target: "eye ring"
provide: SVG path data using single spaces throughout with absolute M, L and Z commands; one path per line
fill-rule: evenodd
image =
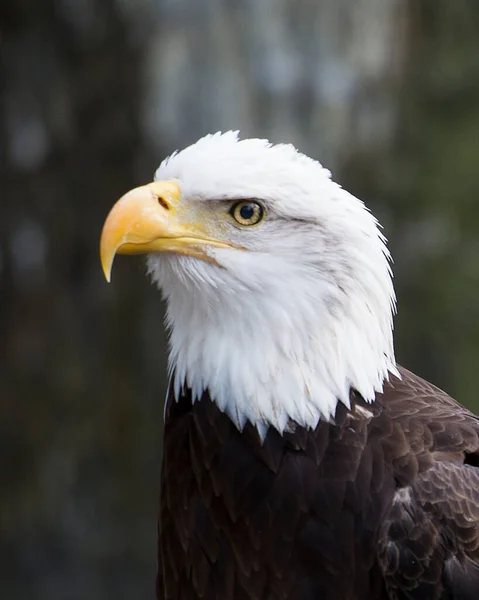
M 252 226 L 257 225 L 264 219 L 265 213 L 265 209 L 259 202 L 250 200 L 244 200 L 236 203 L 232 206 L 229 212 L 236 222 L 244 226 Z

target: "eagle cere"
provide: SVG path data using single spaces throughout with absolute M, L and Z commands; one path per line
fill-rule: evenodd
M 101 240 L 101 261 L 108 281 L 115 254 L 147 254 L 148 273 L 166 297 L 170 379 L 165 415 L 159 527 L 158 595 L 159 599 L 284 600 L 471 600 L 479 598 L 479 421 L 444 392 L 395 364 L 392 335 L 395 300 L 387 245 L 375 219 L 362 202 L 333 182 L 328 171 L 290 145 L 273 145 L 261 139 L 239 139 L 237 132 L 209 135 L 163 161 L 152 183 L 131 191 L 118 201 L 106 219 Z

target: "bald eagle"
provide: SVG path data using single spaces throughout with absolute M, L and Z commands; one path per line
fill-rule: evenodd
M 166 404 L 159 528 L 158 598 L 169 600 L 475 600 L 479 599 L 479 419 L 437 388 L 396 364 L 393 347 L 393 318 L 395 303 L 389 252 L 377 222 L 361 201 L 333 182 L 328 171 L 290 145 L 274 145 L 262 139 L 239 139 L 237 132 L 210 135 L 161 162 L 153 183 L 130 191 L 110 210 L 101 237 L 101 261 L 108 281 L 115 254 L 147 254 L 148 273 L 166 297 L 170 380 Z

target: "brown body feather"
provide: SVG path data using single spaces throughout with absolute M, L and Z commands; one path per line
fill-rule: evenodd
M 271 428 L 263 444 L 249 423 L 241 433 L 206 395 L 193 405 L 188 391 L 176 403 L 170 393 L 166 411 L 159 533 L 158 596 L 160 600 L 429 600 L 476 600 L 479 596 L 479 420 L 442 391 L 402 368 L 402 381 L 394 378 L 371 406 L 351 392 L 351 411 L 339 404 L 334 425 L 322 421 L 313 432 L 299 428 L 283 437 Z

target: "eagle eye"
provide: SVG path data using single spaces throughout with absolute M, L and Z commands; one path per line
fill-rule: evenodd
M 264 207 L 258 202 L 249 200 L 246 200 L 235 203 L 231 208 L 230 213 L 237 223 L 244 226 L 251 226 L 259 224 L 263 220 L 265 213 Z

